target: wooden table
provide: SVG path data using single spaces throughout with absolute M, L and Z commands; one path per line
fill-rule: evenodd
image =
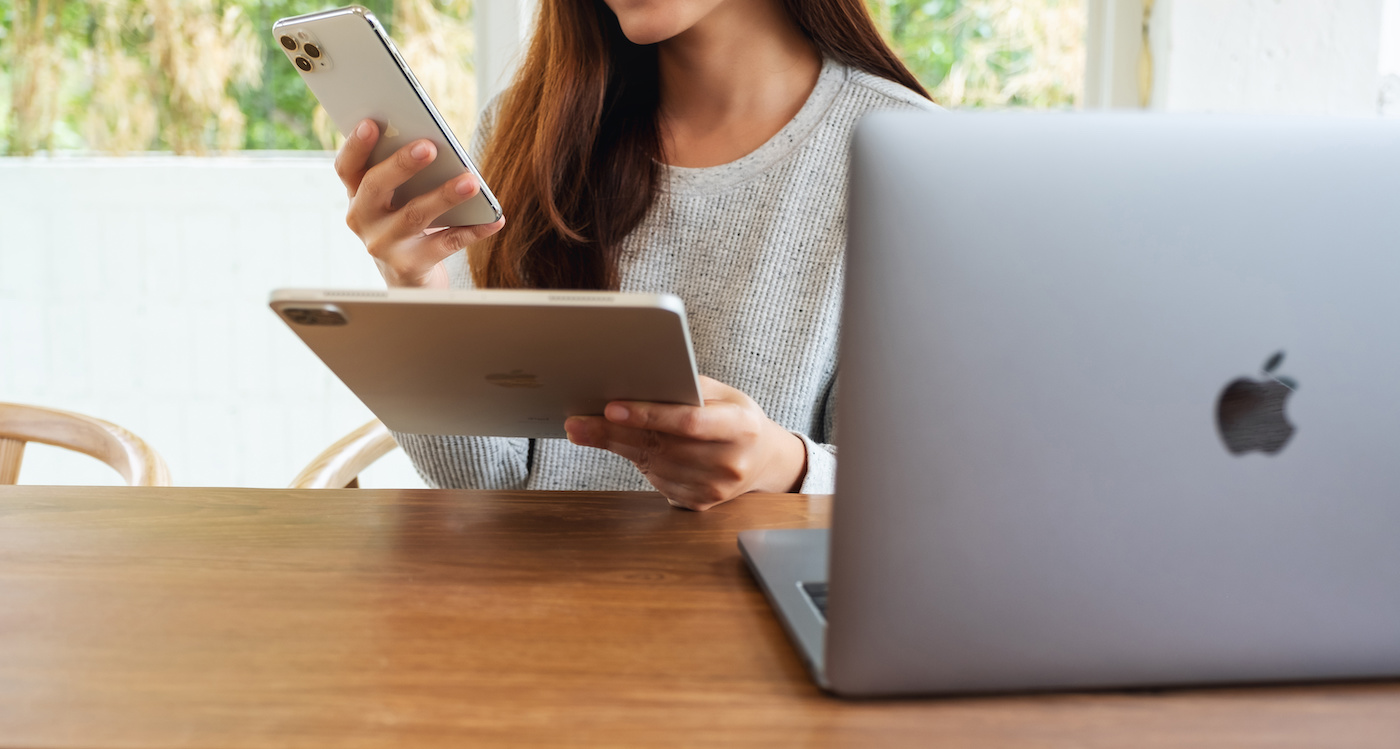
M 811 684 L 739 557 L 734 538 L 740 528 L 821 526 L 828 522 L 828 499 L 756 495 L 702 514 L 676 510 L 654 495 L 435 492 L 0 487 L 0 746 L 146 747 L 343 746 L 587 746 L 1132 747 L 1400 747 L 1400 685 L 1389 684 L 852 703 L 824 697 Z

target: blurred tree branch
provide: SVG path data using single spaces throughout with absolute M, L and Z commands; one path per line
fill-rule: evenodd
M 340 0 L 0 0 L 0 70 L 10 102 L 0 130 L 0 153 L 25 154 L 58 148 L 84 148 L 113 154 L 159 148 L 187 154 L 246 148 L 306 149 L 337 147 L 339 136 L 268 32 L 275 19 L 324 9 Z M 1083 96 L 1085 0 L 866 0 L 892 45 L 940 103 L 950 106 L 1072 107 Z M 479 108 L 473 70 L 472 0 L 358 0 L 375 12 L 395 37 L 403 54 L 446 118 L 464 138 Z
M 895 49 L 938 102 L 946 106 L 990 107 L 1023 106 L 1049 108 L 1074 106 L 1082 99 L 1084 76 L 1087 12 L 1083 0 L 866 0 L 877 21 Z
M 11 99 L 9 116 L 10 150 L 14 153 L 24 155 L 51 148 L 53 140 L 53 124 L 58 115 L 59 86 L 63 57 L 59 49 L 62 33 L 61 19 L 65 0 L 14 0 L 11 9 L 11 20 L 4 59 L 10 79 Z

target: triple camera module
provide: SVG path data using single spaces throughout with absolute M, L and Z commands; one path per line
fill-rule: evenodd
M 339 308 L 333 305 L 319 305 L 314 307 L 285 307 L 279 310 L 280 314 L 290 322 L 300 325 L 342 326 L 348 323 L 346 316 Z
M 294 31 L 280 35 L 279 42 L 298 69 L 307 73 L 329 68 L 329 61 L 322 47 L 306 32 L 301 30 Z

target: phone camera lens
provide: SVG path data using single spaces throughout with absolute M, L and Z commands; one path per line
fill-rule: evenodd
M 317 46 L 313 44 L 306 44 L 303 49 L 306 56 L 312 59 L 317 59 L 321 57 L 321 52 Z
M 281 36 L 279 41 L 284 48 L 288 50 L 296 50 L 297 42 L 290 36 L 284 35 Z
M 305 72 L 310 72 L 313 67 L 312 63 L 304 57 L 295 57 L 295 63 L 298 68 Z

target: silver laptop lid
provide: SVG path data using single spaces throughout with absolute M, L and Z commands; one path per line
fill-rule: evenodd
M 836 692 L 862 694 L 1173 684 L 1400 675 L 1400 222 L 1400 126 L 1384 122 L 1163 117 L 880 114 L 866 118 L 855 135 L 839 419 L 841 460 L 833 527 L 826 667 Z M 1223 404 L 1231 446 L 1218 425 L 1223 392 L 1243 379 Z

